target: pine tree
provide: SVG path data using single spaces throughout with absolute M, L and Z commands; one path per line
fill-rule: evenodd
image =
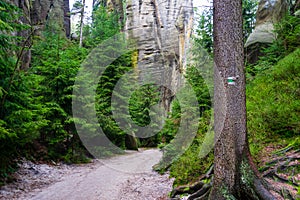
M 246 118 L 245 76 L 244 68 L 242 16 L 242 0 L 214 0 L 214 56 L 215 66 L 214 111 L 214 119 L 215 143 L 214 154 L 215 158 L 214 163 L 214 174 L 213 187 L 209 198 L 215 200 L 228 199 L 275 199 L 275 197 L 267 190 L 259 176 L 256 168 L 251 159 L 247 137 Z

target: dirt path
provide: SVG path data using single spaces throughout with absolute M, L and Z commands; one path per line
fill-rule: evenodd
M 77 169 L 66 170 L 62 175 L 59 182 L 53 183 L 46 187 L 39 188 L 39 187 L 25 194 L 19 195 L 17 199 L 36 200 L 108 200 L 148 200 L 163 199 L 171 189 L 172 180 L 169 180 L 168 175 L 162 176 L 152 171 L 152 166 L 158 162 L 161 157 L 161 153 L 156 149 L 150 149 L 137 152 L 130 152 L 125 155 L 113 157 L 113 158 L 103 160 L 99 160 L 86 166 L 81 166 Z

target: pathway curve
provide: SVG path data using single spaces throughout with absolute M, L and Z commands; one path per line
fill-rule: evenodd
M 156 149 L 150 149 L 137 152 L 128 152 L 124 155 L 102 160 L 98 160 L 86 167 L 82 166 L 77 170 L 73 170 L 74 173 L 67 173 L 63 174 L 59 182 L 53 183 L 46 187 L 36 189 L 28 193 L 21 195 L 16 199 L 37 200 L 152 200 L 165 199 L 169 191 L 171 190 L 172 182 L 168 177 L 168 175 L 161 176 L 152 170 L 152 166 L 158 162 L 162 155 L 160 151 Z

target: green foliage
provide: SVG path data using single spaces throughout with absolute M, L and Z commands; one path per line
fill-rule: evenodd
M 115 86 L 124 73 L 132 69 L 131 53 L 120 57 L 107 67 L 105 71 L 101 76 L 97 89 L 96 101 L 97 101 L 96 105 L 97 115 L 101 127 L 103 131 L 112 143 L 121 148 L 125 150 L 125 137 L 126 133 L 121 129 L 120 129 L 113 116 L 112 111 L 111 103 L 111 99 Z M 119 93 L 119 101 L 122 101 L 122 94 Z M 122 92 L 122 90 L 121 90 L 117 92 Z M 128 109 L 127 107 L 123 109 Z M 125 115 L 121 117 L 126 117 Z
M 206 9 L 200 14 L 200 18 L 198 22 L 198 25 L 196 29 L 196 33 L 197 37 L 195 38 L 196 42 L 202 46 L 207 52 L 211 54 L 213 50 L 213 25 L 212 23 L 213 13 L 212 9 Z
M 96 104 L 97 115 L 99 120 L 100 125 L 105 134 L 109 139 L 112 142 L 117 146 L 124 149 L 126 148 L 126 134 L 132 134 L 141 133 L 141 129 L 151 123 L 151 130 L 157 128 L 156 124 L 151 122 L 151 117 L 153 114 L 150 108 L 158 103 L 158 94 L 159 94 L 157 86 L 149 84 L 138 87 L 134 82 L 138 80 L 136 76 L 129 81 L 129 75 L 125 73 L 133 69 L 133 63 L 132 59 L 134 52 L 130 52 L 117 59 L 105 69 L 105 71 L 101 76 L 97 89 Z M 150 137 L 144 135 L 145 138 L 140 138 L 140 146 L 156 146 L 160 140 L 158 135 Z M 115 121 L 116 117 L 123 123 L 122 127 Z M 116 89 L 116 85 L 120 80 L 122 77 L 122 84 Z M 111 103 L 113 94 L 114 92 L 115 101 Z M 117 115 L 113 115 L 113 111 L 119 114 Z M 133 122 L 137 126 L 131 127 Z M 132 91 L 132 94 L 129 98 L 128 96 Z
M 198 177 L 203 174 L 205 174 L 213 162 L 213 152 L 209 153 L 206 157 L 202 158 L 200 156 L 201 149 L 205 134 L 209 130 L 207 130 L 210 120 L 210 111 L 206 111 L 203 115 L 200 120 L 200 124 L 198 132 L 196 137 L 190 147 L 186 150 L 184 154 L 180 157 L 171 165 L 170 170 L 170 175 L 175 178 L 174 185 L 175 186 L 197 181 Z
M 299 16 L 295 16 L 289 15 L 287 14 L 279 23 L 275 24 L 275 33 L 277 36 L 273 43 L 268 47 L 264 49 L 264 53 L 266 56 L 261 57 L 259 61 L 258 65 L 254 66 L 253 73 L 255 74 L 270 68 L 287 55 L 289 54 L 299 47 L 300 47 L 300 18 Z
M 244 0 L 242 1 L 243 9 L 242 13 L 243 17 L 243 24 L 244 42 L 246 41 L 246 40 L 252 32 L 252 31 L 254 28 L 255 19 L 256 15 L 256 11 L 258 3 L 258 1 L 256 0 Z
M 103 49 L 97 48 L 96 46 L 100 44 L 120 31 L 120 25 L 118 21 L 118 15 L 113 12 L 108 12 L 102 4 L 100 4 L 93 8 L 92 21 L 91 25 L 86 25 L 84 29 L 84 46 L 90 48 L 95 48 L 93 52 L 94 57 L 89 57 L 84 65 L 89 65 L 90 68 L 94 69 L 98 69 L 98 67 L 106 67 L 104 72 L 101 75 L 98 85 L 95 86 L 96 93 L 95 100 L 96 100 L 95 104 L 96 114 L 101 128 L 105 135 L 99 136 L 98 126 L 87 123 L 85 119 L 75 119 L 76 123 L 82 127 L 81 128 L 92 134 L 88 136 L 90 142 L 97 139 L 95 138 L 106 137 L 115 145 L 125 150 L 125 133 L 118 125 L 114 119 L 112 113 L 111 98 L 116 84 L 123 74 L 132 68 L 132 59 L 131 61 L 132 52 L 124 55 L 117 59 L 115 59 L 114 54 L 119 52 L 122 47 L 116 41 L 115 44 L 110 44 Z M 99 155 L 105 156 L 111 154 L 110 148 L 99 147 L 95 147 L 94 151 L 99 153 Z M 87 85 L 93 85 L 91 77 L 87 72 L 82 78 Z M 84 99 L 87 97 L 77 97 L 83 104 L 87 104 Z M 109 66 L 101 66 L 102 63 L 109 63 Z M 122 97 L 122 93 L 118 95 Z
M 157 123 L 151 121 L 151 117 L 157 117 L 158 112 L 151 110 L 151 108 L 159 103 L 159 89 L 157 85 L 151 84 L 146 84 L 135 90 L 135 91 L 129 101 L 129 113 L 133 122 L 137 125 L 142 128 L 149 125 L 150 130 L 151 128 L 151 133 L 147 133 L 147 131 L 143 131 L 143 136 L 145 137 L 139 139 L 141 146 L 146 147 L 156 147 L 161 141 L 161 134 L 156 134 L 153 136 L 148 136 L 156 132 L 159 128 Z M 141 133 L 143 130 L 138 129 L 136 131 Z
M 131 98 L 129 103 L 130 107 L 129 107 L 131 115 L 133 120 L 137 125 L 141 126 L 145 126 L 149 124 L 151 120 L 149 115 L 150 113 L 150 106 L 153 106 L 159 100 L 158 95 L 159 95 L 158 90 L 158 89 L 155 85 L 151 84 L 147 84 L 142 86 L 137 90 L 133 93 L 132 98 Z
M 256 178 L 253 171 L 250 166 L 246 157 L 242 162 L 240 166 L 241 182 L 248 191 L 250 193 L 251 193 L 254 199 L 259 200 L 259 198 L 256 194 L 256 193 L 253 188 L 254 188 L 254 179 Z
M 298 135 L 300 131 L 299 126 L 300 128 L 300 98 L 299 100 L 300 92 L 300 58 L 300 50 L 299 48 L 280 61 L 272 68 L 265 71 L 257 76 L 247 87 L 247 99 L 248 121 L 248 129 L 252 146 L 252 150 L 257 148 L 256 154 L 260 150 L 267 141 L 279 141 L 282 143 L 288 143 L 288 141 Z
M 223 196 L 226 200 L 238 200 L 235 198 L 236 197 L 231 194 L 226 186 L 222 186 L 224 187 L 220 188 L 221 192 Z
M 4 1 L 0 1 L 0 45 L 1 43 L 0 52 L 0 127 L 0 179 L 4 179 L 8 177 L 9 173 L 12 172 L 15 167 L 13 161 L 19 154 L 26 144 L 31 142 L 39 136 L 39 130 L 45 123 L 45 121 L 39 112 L 42 106 L 36 102 L 36 98 L 34 94 L 34 88 L 38 83 L 32 75 L 19 69 L 19 61 L 22 54 L 23 46 L 19 47 L 17 44 L 25 38 L 14 36 L 16 32 L 23 30 L 28 27 L 17 22 L 21 14 L 20 10 L 16 7 Z
M 277 36 L 276 40 L 278 48 L 281 44 L 282 45 L 284 49 L 284 55 L 282 55 L 282 57 L 292 52 L 297 48 L 300 46 L 300 17 L 298 16 L 286 15 L 279 23 L 275 25 L 275 31 L 277 35 Z
M 211 56 L 213 52 L 213 10 L 211 6 L 210 8 L 203 9 L 203 11 L 199 16 L 198 24 L 195 31 L 196 31 L 196 39 L 195 37 L 196 42 L 202 46 Z M 242 13 L 243 17 L 243 25 L 244 40 L 245 42 L 254 28 L 255 18 L 255 14 L 257 7 L 258 1 L 256 0 L 243 0 L 242 3 L 243 9 Z
M 74 11 L 70 14 L 76 14 L 81 13 L 81 11 L 84 5 L 83 4 L 82 0 L 76 0 L 74 4 L 73 5 L 72 11 Z
M 189 83 L 192 87 L 197 97 L 198 102 L 200 110 L 200 114 L 202 115 L 204 111 L 208 110 L 210 109 L 212 104 L 211 99 L 211 98 L 207 84 L 202 76 L 202 72 L 199 72 L 196 68 L 196 67 L 191 66 L 187 68 L 186 73 L 186 77 Z
M 29 26 L 25 25 L 16 22 L 21 15 L 22 15 L 21 10 L 17 7 L 8 3 L 5 1 L 1 0 L 0 3 L 0 51 L 1 61 L 6 59 L 8 58 L 4 56 L 8 51 L 10 52 L 16 48 L 17 47 L 15 43 L 15 42 L 20 40 L 22 38 L 15 36 L 13 36 L 12 32 L 17 31 L 23 30 Z
M 191 51 L 192 55 L 192 59 L 187 68 L 185 78 L 190 85 L 197 98 L 198 104 L 199 105 L 189 104 L 190 94 L 182 94 L 186 98 L 180 103 L 175 99 L 172 103 L 172 111 L 169 115 L 161 132 L 163 141 L 167 141 L 167 145 L 165 144 L 160 145 L 164 151 L 163 159 L 159 164 L 155 166 L 155 169 L 163 172 L 169 167 L 171 176 L 175 177 L 175 185 L 185 184 L 186 183 L 195 181 L 202 174 L 204 174 L 213 162 L 213 154 L 211 150 L 213 138 L 214 138 L 212 130 L 210 126 L 211 116 L 211 109 L 212 103 L 211 101 L 210 90 L 212 90 L 212 63 L 209 55 L 203 48 L 201 43 L 196 38 Z M 189 107 L 190 113 L 196 113 L 200 110 L 199 121 L 193 121 L 189 126 L 197 127 L 197 133 L 191 144 L 185 145 L 183 140 L 179 138 L 177 133 L 180 126 L 180 122 L 190 117 L 183 113 L 182 113 L 181 109 L 186 103 Z M 180 152 L 178 148 L 186 150 L 179 158 L 178 152 Z M 183 138 L 192 133 L 186 132 L 187 135 L 183 134 Z M 176 147 L 176 143 L 180 143 L 180 147 Z M 182 89 L 184 92 L 187 88 Z M 173 143 L 176 138 L 177 142 Z M 168 163 L 172 163 L 170 167 Z
M 172 111 L 173 112 L 169 113 L 169 117 L 165 119 L 165 123 L 163 128 L 159 133 L 160 139 L 161 137 L 161 142 L 159 145 L 160 149 L 161 148 L 166 146 L 166 144 L 169 144 L 174 137 L 178 131 L 178 130 L 180 123 L 181 114 L 180 105 L 177 99 L 175 99 L 172 103 Z M 172 152 L 172 147 L 166 147 L 171 149 L 167 150 L 165 151 L 167 152 Z M 171 157 L 173 157 L 172 153 L 170 156 Z M 164 156 L 169 156 L 167 155 L 166 155 Z
M 262 57 L 257 65 L 251 67 L 254 75 L 258 74 L 252 82 L 247 86 L 247 92 L 248 128 L 250 136 L 251 146 L 251 150 L 254 155 L 260 154 L 262 149 L 267 143 L 274 142 L 279 142 L 283 145 L 288 145 L 292 144 L 298 146 L 292 141 L 299 141 L 295 137 L 299 132 L 299 71 L 300 67 L 299 58 L 300 18 L 295 16 L 287 15 L 275 26 L 275 32 L 278 36 L 271 46 L 265 49 L 266 56 Z
M 35 41 L 33 48 L 33 56 L 32 65 L 30 72 L 36 76 L 36 80 L 39 81 L 34 91 L 39 103 L 43 105 L 39 110 L 40 114 L 47 123 L 40 129 L 41 134 L 38 140 L 48 148 L 49 157 L 53 159 L 63 159 L 72 160 L 71 158 L 76 148 L 80 148 L 80 144 L 77 137 L 72 117 L 72 94 L 75 77 L 82 61 L 87 56 L 87 50 L 83 48 L 79 48 L 74 44 L 68 41 L 64 38 L 59 38 L 61 36 L 51 31 L 52 27 L 48 27 L 44 33 L 44 36 L 39 40 Z
M 180 157 L 177 156 L 178 150 L 172 143 L 167 145 L 159 145 L 164 148 L 164 153 L 162 161 L 154 168 L 163 172 L 170 166 L 170 175 L 175 177 L 174 186 L 196 181 L 200 175 L 205 173 L 213 162 L 213 156 L 212 151 L 204 157 L 200 155 L 200 152 L 207 152 L 202 148 L 207 148 L 207 144 L 203 144 L 206 134 L 212 134 L 209 127 L 211 114 L 211 100 L 207 84 L 199 71 L 194 66 L 189 66 L 186 73 L 186 77 L 197 97 L 200 114 L 200 121 L 196 124 L 191 124 L 191 126 L 198 126 L 197 134 L 192 143 Z M 162 140 L 168 143 L 171 142 L 176 135 L 180 124 L 180 120 L 185 117 L 181 112 L 181 106 L 176 99 L 172 104 L 172 111 L 169 118 L 166 121 L 161 133 L 163 139 Z M 169 166 L 164 163 L 174 162 Z M 192 110 L 197 108 L 190 107 Z M 182 149 L 187 147 L 181 146 Z
M 115 11 L 111 12 L 108 12 L 106 7 L 99 5 L 93 12 L 91 25 L 86 26 L 84 34 L 85 38 L 86 38 L 84 42 L 86 47 L 94 47 L 103 41 L 116 34 L 120 32 L 121 28 L 121 24 L 119 22 L 119 16 Z

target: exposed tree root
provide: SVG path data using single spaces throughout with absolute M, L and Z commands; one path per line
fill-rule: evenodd
M 198 181 L 192 184 L 188 185 L 180 186 L 172 190 L 171 194 L 171 198 L 175 198 L 177 195 L 186 194 L 191 194 L 188 199 L 189 200 L 199 200 L 208 198 L 210 189 L 212 186 L 212 181 L 211 181 L 213 173 L 213 164 L 209 169 L 206 174 L 200 177 Z
M 263 177 L 268 178 L 270 178 L 277 182 L 280 182 L 287 185 L 291 185 L 295 187 L 299 187 L 299 180 L 296 180 L 294 172 L 292 174 L 288 174 L 284 173 L 283 172 L 290 169 L 295 169 L 299 166 L 300 156 L 300 150 L 294 150 L 293 152 L 293 147 L 284 148 L 284 149 L 280 151 L 275 153 L 276 158 L 266 163 L 266 165 L 263 169 L 262 171 L 263 173 Z M 271 189 L 281 195 L 284 199 L 290 199 L 292 200 L 298 198 L 293 193 L 291 188 L 283 187 L 279 189 L 274 187 Z
M 171 199 L 179 199 L 175 196 L 182 194 L 190 194 L 190 196 L 188 198 L 188 200 L 204 200 L 208 199 L 211 187 L 212 187 L 212 182 L 210 182 L 206 184 L 201 181 L 199 181 L 189 186 L 185 186 L 183 189 L 183 186 L 176 188 L 172 191 L 171 195 Z M 197 188 L 199 189 L 195 190 Z M 201 187 L 199 188 L 197 187 Z
M 264 200 L 276 200 L 272 194 L 270 192 L 269 188 L 267 189 L 262 182 L 263 181 L 259 179 L 255 179 L 253 185 L 254 183 L 254 190 L 256 194 L 259 198 L 259 199 Z M 253 199 L 255 199 L 254 197 Z
M 194 200 L 207 199 L 209 196 L 210 190 L 212 186 L 212 185 L 211 181 L 210 183 L 206 184 L 199 190 L 188 197 L 188 200 Z
M 279 171 L 277 170 L 280 169 L 284 169 L 288 167 L 292 161 L 300 160 L 300 155 L 296 155 L 292 156 L 289 156 L 285 157 L 277 158 L 274 160 L 270 162 L 266 163 L 266 165 L 263 169 L 263 176 L 267 176 L 271 173 Z
M 213 177 L 212 170 L 209 175 L 207 174 L 201 178 L 201 180 L 197 182 L 190 185 L 181 186 L 174 189 L 171 193 L 171 199 L 175 200 L 181 198 L 176 198 L 177 195 L 184 194 L 190 194 L 187 200 L 208 200 L 212 187 Z M 276 200 L 271 194 L 269 190 L 265 186 L 260 179 L 255 179 L 254 181 L 252 190 L 249 190 L 249 192 L 244 192 L 247 193 L 247 199 L 252 200 L 256 200 L 258 196 L 259 200 Z M 206 182 L 208 177 L 210 179 L 208 183 L 204 183 L 204 179 Z
M 251 186 L 244 186 L 249 188 L 245 188 L 244 194 L 248 196 L 245 199 L 253 200 L 255 199 L 264 200 L 277 200 L 270 191 L 272 191 L 278 194 L 278 199 L 280 195 L 284 199 L 294 200 L 300 198 L 295 195 L 295 191 L 293 191 L 293 187 L 299 187 L 300 183 L 296 175 L 294 178 L 294 169 L 299 168 L 300 155 L 300 151 L 298 150 L 293 151 L 292 147 L 285 148 L 272 155 L 277 156 L 272 160 L 266 163 L 266 165 L 261 171 L 263 172 L 261 178 L 256 174 Z M 213 170 L 213 164 L 206 174 L 202 175 L 197 182 L 193 183 L 193 184 L 181 186 L 174 189 L 171 193 L 171 199 L 180 199 L 178 196 L 182 194 L 189 194 L 188 200 L 208 200 L 212 188 Z M 282 172 L 286 170 L 291 170 L 293 174 L 292 175 L 283 173 Z
M 173 189 L 170 196 L 173 198 L 177 195 L 183 194 L 186 193 L 191 194 L 201 189 L 205 184 L 204 182 L 200 181 L 195 183 L 194 183 L 190 185 L 186 185 L 177 187 L 178 188 Z
M 292 200 L 296 200 L 291 193 L 290 190 L 283 188 L 281 191 L 281 195 L 286 199 Z

